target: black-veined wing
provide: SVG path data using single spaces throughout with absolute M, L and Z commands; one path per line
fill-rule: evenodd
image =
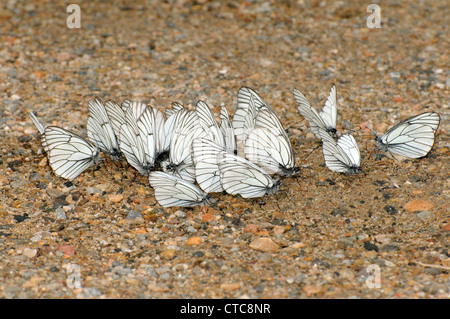
M 337 172 L 351 174 L 356 174 L 362 171 L 360 164 L 361 159 L 359 149 L 353 136 L 345 134 L 339 138 L 337 142 L 323 129 L 319 129 L 319 134 L 322 140 L 323 152 L 326 166 L 332 171 Z
M 201 189 L 208 193 L 224 191 L 223 190 L 220 180 L 219 168 L 217 162 L 218 155 L 226 149 L 224 147 L 206 138 L 196 138 L 192 144 L 192 156 L 195 168 L 195 178 Z
M 245 143 L 244 153 L 249 160 L 265 169 L 268 173 L 286 176 L 292 175 L 300 170 L 295 165 L 295 159 L 293 149 L 290 141 L 285 131 L 275 113 L 268 109 L 263 109 L 257 113 L 255 124 L 255 128 L 249 135 Z
M 225 142 L 224 137 L 216 121 L 212 112 L 207 104 L 203 101 L 198 101 L 196 105 L 196 112 L 198 116 L 199 122 L 204 132 L 202 135 L 207 138 L 216 143 L 222 146 L 225 146 Z
M 55 174 L 66 179 L 72 180 L 78 176 L 89 167 L 100 160 L 100 151 L 96 146 L 83 138 L 71 132 L 59 127 L 53 126 L 47 126 L 41 138 L 44 149 L 46 149 L 50 165 Z
M 218 164 L 220 172 L 220 179 L 224 190 L 228 193 L 234 195 L 238 194 L 245 198 L 249 198 L 260 197 L 265 195 L 274 193 L 277 189 L 282 180 L 273 180 L 270 175 L 261 168 L 246 159 L 226 152 L 219 153 Z
M 148 145 L 144 146 L 144 138 L 141 137 L 141 133 L 131 108 L 128 108 L 125 115 L 125 123 L 121 125 L 119 137 L 119 146 L 128 163 L 137 170 L 140 174 L 147 175 L 154 165 L 154 156 L 152 162 L 151 157 L 147 156 Z
M 219 126 L 221 130 L 224 137 L 226 151 L 235 155 L 237 155 L 237 148 L 236 139 L 233 127 L 227 110 L 225 106 L 221 108 Z
M 433 146 L 435 139 L 435 135 L 440 122 L 440 116 L 434 112 L 425 112 L 399 123 L 390 129 L 381 137 L 376 136 L 377 147 L 379 150 L 386 151 L 408 158 L 418 158 L 426 156 Z
M 173 132 L 171 139 L 169 153 L 169 164 L 165 166 L 167 172 L 177 175 L 186 173 L 186 175 L 191 175 L 190 180 L 195 180 L 195 172 L 191 154 L 191 147 L 193 140 L 199 136 L 203 131 L 199 121 L 197 113 L 184 108 L 176 112 L 173 127 Z
M 164 144 L 163 151 L 165 152 L 170 150 L 170 145 L 172 136 L 175 129 L 175 120 L 177 119 L 176 115 L 180 110 L 185 108 L 180 104 L 178 103 L 173 103 L 173 109 L 166 109 L 165 111 L 166 115 L 166 119 L 164 125 Z
M 166 108 L 165 111 L 166 118 L 168 118 L 180 110 L 184 108 L 185 107 L 181 104 L 177 102 L 173 102 L 172 104 L 172 108 Z
M 246 138 L 253 128 L 254 120 L 256 116 L 257 112 L 263 109 L 272 109 L 268 104 L 264 102 L 260 96 L 253 90 L 247 87 L 242 87 L 238 92 L 238 105 L 236 110 L 234 114 L 232 123 L 237 141 L 240 142 L 245 143 Z
M 336 137 L 337 129 L 336 131 L 337 123 L 337 105 L 336 90 L 335 85 L 332 85 L 329 95 L 322 110 L 319 114 L 325 124 L 327 132 L 334 137 L 335 135 Z
M 155 145 L 156 149 L 155 151 L 157 156 L 167 151 L 170 145 L 168 141 L 166 141 L 165 131 L 164 130 L 165 120 L 164 115 L 162 112 L 155 108 L 153 108 L 155 123 L 154 127 L 155 129 Z
M 33 122 L 35 126 L 41 135 L 44 134 L 45 130 L 45 128 L 41 122 L 38 119 L 35 115 L 34 113 L 30 112 L 29 111 L 29 115 Z
M 122 109 L 121 106 L 114 101 L 110 100 L 108 100 L 105 104 L 105 108 L 109 118 L 110 119 L 113 130 L 117 138 L 118 139 L 120 132 L 120 128 L 125 122 L 125 113 Z
M 89 116 L 87 123 L 87 135 L 90 141 L 107 154 L 114 160 L 118 160 L 121 156 L 121 154 L 117 139 L 113 127 L 103 103 L 97 96 L 94 100 L 88 100 Z
M 311 129 L 317 138 L 321 139 L 319 132 L 320 128 L 326 131 L 334 137 L 336 133 L 336 125 L 328 125 L 321 116 L 302 93 L 296 89 L 293 90 L 295 100 L 299 104 L 297 108 L 301 115 L 306 119 L 309 124 Z M 334 113 L 332 105 L 333 98 L 333 91 L 336 92 L 332 88 L 332 92 L 330 92 L 330 96 L 327 101 L 326 104 L 324 115 L 330 123 L 334 121 L 332 117 Z M 330 116 L 326 115 L 329 113 Z
M 197 186 L 176 176 L 162 172 L 155 171 L 149 174 L 149 179 L 150 185 L 155 189 L 155 196 L 159 204 L 164 207 L 170 207 L 174 206 L 189 207 L 208 204 L 209 195 L 200 190 Z

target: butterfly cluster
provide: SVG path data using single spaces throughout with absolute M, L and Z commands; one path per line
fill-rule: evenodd
M 208 104 L 198 100 L 193 111 L 176 102 L 163 113 L 150 105 L 136 101 L 126 100 L 119 104 L 111 100 L 104 103 L 98 98 L 88 101 L 89 117 L 87 123 L 87 139 L 57 126 L 44 127 L 33 113 L 29 115 L 41 135 L 41 143 L 48 157 L 50 166 L 56 175 L 71 180 L 75 178 L 89 167 L 99 162 L 101 151 L 116 161 L 125 160 L 138 172 L 148 177 L 150 185 L 154 188 L 157 201 L 164 207 L 205 205 L 211 202 L 210 193 L 222 192 L 247 198 L 253 198 L 271 194 L 278 190 L 282 178 L 295 175 L 299 172 L 290 140 L 273 108 L 268 104 L 251 88 L 241 87 L 238 93 L 238 106 L 231 120 L 227 108 L 222 107 L 217 121 Z M 361 156 L 355 140 L 351 135 L 345 134 L 337 138 L 337 119 L 336 90 L 333 86 L 323 109 L 319 114 L 299 90 L 294 90 L 294 97 L 298 104 L 298 110 L 308 122 L 312 131 L 322 141 L 325 163 L 330 170 L 343 173 L 356 174 L 361 171 Z M 432 148 L 440 116 L 436 113 L 424 113 L 396 125 L 381 137 L 376 137 L 377 149 L 412 158 L 424 157 Z
M 303 94 L 295 88 L 293 92 L 295 100 L 298 104 L 298 110 L 302 116 L 306 119 L 316 137 L 322 141 L 323 153 L 326 165 L 331 170 L 337 172 L 351 174 L 357 174 L 362 171 L 361 166 L 361 157 L 359 149 L 353 136 L 349 134 L 344 134 L 338 138 L 337 133 L 337 108 L 336 89 L 333 85 L 323 108 L 320 113 L 314 108 Z M 440 116 L 434 112 L 425 112 L 408 119 L 399 123 L 390 129 L 381 137 L 377 136 L 375 132 L 371 132 L 375 135 L 376 147 L 378 150 L 390 153 L 393 158 L 397 156 L 404 158 L 418 158 L 426 156 L 431 149 L 434 143 L 436 132 L 440 122 Z

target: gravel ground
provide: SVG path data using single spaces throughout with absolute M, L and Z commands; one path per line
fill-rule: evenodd
M 447 130 L 450 87 L 448 1 L 381 3 L 381 29 L 369 29 L 366 24 L 369 2 L 315 1 L 167 1 L 82 1 L 80 29 L 66 27 L 68 2 L 48 1 L 33 2 L 10 0 L 0 6 L 0 104 L 1 155 L 0 166 L 0 298 L 450 298 L 449 134 Z M 40 147 L 39 134 L 26 114 L 32 109 L 44 123 L 59 125 L 85 136 L 89 100 L 95 96 L 120 102 L 126 98 L 144 101 L 162 110 L 175 101 L 192 106 L 201 98 L 214 107 L 216 116 L 224 104 L 232 114 L 236 107 L 236 93 L 242 85 L 255 89 L 272 106 L 289 132 L 301 171 L 299 177 L 284 179 L 280 192 L 254 201 L 217 193 L 218 205 L 204 209 L 160 208 L 146 179 L 124 163 L 113 163 L 104 155 L 102 163 L 70 182 L 54 176 Z M 339 131 L 351 131 L 361 148 L 363 175 L 349 176 L 334 173 L 325 168 L 320 146 L 297 111 L 291 89 L 298 88 L 319 108 L 325 100 L 333 82 L 337 85 Z M 432 152 L 424 159 L 396 162 L 385 157 L 377 161 L 371 129 L 383 132 L 400 120 L 426 110 L 441 113 L 441 123 Z

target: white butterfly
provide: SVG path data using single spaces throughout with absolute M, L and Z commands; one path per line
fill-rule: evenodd
M 115 101 L 109 100 L 105 103 L 105 108 L 109 118 L 110 119 L 113 130 L 117 138 L 119 137 L 120 132 L 120 128 L 125 122 L 125 113 L 119 104 L 118 105 Z
M 173 175 L 164 172 L 154 171 L 149 174 L 149 180 L 150 184 L 155 190 L 155 196 L 159 204 L 164 207 L 180 206 L 185 207 L 189 207 L 209 204 L 209 195 L 200 190 L 197 186 L 185 180 Z
M 170 150 L 170 145 L 172 136 L 175 129 L 175 124 L 176 114 L 182 109 L 184 109 L 183 105 L 180 104 L 176 102 L 175 101 L 172 105 L 173 109 L 167 109 L 165 110 L 166 118 L 164 125 L 163 133 L 164 135 L 164 144 L 163 151 L 166 152 Z
M 208 193 L 217 192 L 222 192 L 223 190 L 220 180 L 219 168 L 217 162 L 218 155 L 225 150 L 225 148 L 206 138 L 196 138 L 192 144 L 192 156 L 195 167 L 195 178 L 201 189 Z
M 323 152 L 326 165 L 331 171 L 350 174 L 357 174 L 362 171 L 360 164 L 361 158 L 359 149 L 353 136 L 345 134 L 339 138 L 337 142 L 323 129 L 319 129 L 319 134 L 322 140 L 323 146 Z
M 237 141 L 241 143 L 245 143 L 248 135 L 254 128 L 254 122 L 257 112 L 263 109 L 267 109 L 272 110 L 272 109 L 255 91 L 250 88 L 246 87 L 242 87 L 238 92 L 238 104 L 237 109 L 233 116 L 232 124 Z
M 307 121 L 309 124 L 311 129 L 318 139 L 320 138 L 319 129 L 322 129 L 326 131 L 334 137 L 335 137 L 337 132 L 336 128 L 337 124 L 337 110 L 336 93 L 336 89 L 334 85 L 332 85 L 329 96 L 321 112 L 319 114 L 315 109 L 301 92 L 295 89 L 293 91 L 295 99 L 298 104 L 298 110 L 301 114 Z
M 260 197 L 265 195 L 274 193 L 278 188 L 282 181 L 278 179 L 276 180 L 272 179 L 270 175 L 261 168 L 246 159 L 226 152 L 219 153 L 218 164 L 220 172 L 220 179 L 224 190 L 228 193 L 234 195 L 239 194 L 244 198 L 249 198 Z
M 155 145 L 156 149 L 155 150 L 156 156 L 158 159 L 158 156 L 168 151 L 170 146 L 170 141 L 166 139 L 164 128 L 165 122 L 164 114 L 160 111 L 157 109 L 153 107 L 154 118 L 155 122 L 154 124 L 155 138 Z
M 30 112 L 30 116 L 41 135 L 41 143 L 48 157 L 50 166 L 56 175 L 66 179 L 73 180 L 92 165 L 100 162 L 100 150 L 93 144 L 81 137 L 71 132 L 59 127 L 51 126 L 44 127 L 33 113 Z
M 149 108 L 145 107 L 138 102 L 126 109 L 125 116 L 125 123 L 121 125 L 119 136 L 119 145 L 122 152 L 125 156 L 129 164 L 137 170 L 140 174 L 147 175 L 151 169 L 153 169 L 155 161 L 155 146 L 153 126 L 153 111 Z
M 222 146 L 225 146 L 225 140 L 223 134 L 218 125 L 216 121 L 212 112 L 207 104 L 203 101 L 198 101 L 196 105 L 196 112 L 198 116 L 199 122 L 204 132 L 202 136 L 207 138 L 212 141 Z
M 227 110 L 225 106 L 221 108 L 220 117 L 220 121 L 219 125 L 220 129 L 221 130 L 224 137 L 225 143 L 225 147 L 227 152 L 237 155 L 237 147 L 235 135 L 233 127 Z
M 150 137 L 155 145 L 155 155 L 156 157 L 169 150 L 170 140 L 166 139 L 165 130 L 164 131 L 165 119 L 163 113 L 157 109 L 149 105 L 140 102 L 128 100 L 124 100 L 122 103 L 121 108 L 124 112 L 131 107 L 133 110 L 134 108 L 133 114 L 137 119 L 138 127 L 140 127 L 141 131 L 144 135 L 148 135 L 147 140 L 148 144 L 153 142 L 148 140 Z M 150 113 L 150 109 L 154 113 L 152 114 Z
M 426 156 L 433 146 L 437 129 L 440 123 L 440 115 L 434 112 L 425 112 L 397 124 L 390 129 L 381 137 L 375 136 L 377 147 L 379 150 L 402 156 L 408 158 L 418 158 Z
M 244 152 L 247 158 L 252 162 L 260 166 L 270 174 L 278 174 L 284 176 L 292 175 L 299 171 L 299 167 L 295 167 L 295 159 L 293 149 L 290 141 L 278 118 L 273 111 L 266 108 L 259 111 L 256 116 L 254 128 L 248 136 L 245 145 Z
M 173 125 L 173 132 L 171 139 L 169 153 L 169 161 L 162 165 L 164 171 L 175 175 L 194 183 L 195 177 L 195 169 L 191 154 L 191 146 L 194 139 L 198 137 L 203 131 L 196 112 L 183 108 L 176 112 Z
M 107 154 L 114 160 L 120 160 L 121 154 L 117 139 L 113 127 L 106 110 L 101 100 L 97 97 L 93 100 L 89 100 L 88 104 L 89 108 L 89 117 L 87 123 L 87 135 L 90 141 Z

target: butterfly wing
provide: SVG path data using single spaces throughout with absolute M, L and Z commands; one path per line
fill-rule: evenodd
M 321 129 L 320 128 L 319 133 L 321 137 L 323 145 L 323 152 L 326 165 L 331 171 L 350 174 L 356 173 L 359 169 L 359 165 L 360 159 L 359 150 L 353 137 L 349 135 L 345 135 L 340 138 L 337 143 L 325 130 Z
M 249 198 L 260 197 L 273 192 L 278 188 L 278 181 L 276 182 L 262 169 L 254 164 L 243 158 L 235 155 L 224 152 L 219 154 L 218 160 L 218 164 L 220 172 L 220 179 L 224 190 L 228 193 L 234 195 L 239 194 L 244 198 Z
M 335 85 L 332 85 L 328 99 L 326 100 L 325 105 L 322 110 L 319 114 L 325 124 L 326 128 L 326 130 L 334 136 L 336 134 L 337 120 L 337 107 L 336 90 Z
M 159 204 L 164 207 L 170 207 L 174 206 L 189 207 L 200 205 L 207 203 L 208 195 L 200 190 L 198 187 L 193 184 L 182 179 L 167 173 L 154 171 L 149 174 L 149 180 L 150 184 L 155 190 L 155 196 Z
M 89 108 L 89 117 L 87 123 L 87 133 L 89 140 L 95 144 L 99 148 L 107 154 L 111 156 L 116 161 L 120 156 L 120 150 L 116 136 L 104 105 L 102 101 L 98 97 L 93 100 L 89 100 L 88 104 Z
M 164 115 L 162 112 L 155 108 L 153 108 L 154 117 L 155 123 L 154 122 L 155 138 L 155 145 L 156 149 L 155 150 L 156 156 L 166 151 L 166 145 L 164 129 L 165 120 Z
M 223 135 L 224 136 L 226 151 L 233 154 L 237 155 L 237 147 L 236 140 L 233 127 L 227 110 L 225 106 L 221 108 L 220 117 L 220 121 L 219 125 Z
M 140 136 L 140 131 L 138 127 L 132 111 L 128 109 L 125 115 L 125 123 L 121 125 L 120 129 L 119 140 L 119 144 L 121 151 L 125 156 L 128 163 L 137 170 L 138 170 L 140 174 L 147 175 L 148 173 L 149 166 L 147 163 L 146 150 L 144 147 L 142 138 Z
M 319 133 L 319 129 L 327 130 L 327 126 L 320 115 L 301 92 L 294 88 L 294 97 L 298 105 L 297 109 L 310 125 L 310 128 L 316 136 L 319 140 L 321 137 Z
M 67 179 L 72 180 L 81 174 L 85 170 L 93 164 L 98 162 L 100 154 L 98 148 L 83 138 L 73 133 L 58 127 L 50 126 L 47 127 L 43 136 L 45 140 L 48 157 L 50 166 L 56 175 Z
M 433 146 L 436 132 L 440 122 L 440 116 L 434 112 L 427 112 L 418 115 L 399 123 L 386 132 L 381 138 L 376 137 L 378 149 L 390 152 L 408 158 L 418 158 L 426 156 Z
M 30 112 L 29 111 L 29 115 L 33 122 L 35 126 L 41 135 L 44 134 L 45 129 L 44 127 L 35 115 L 34 113 Z
M 198 116 L 199 122 L 202 128 L 205 133 L 205 137 L 216 143 L 220 145 L 225 146 L 225 142 L 224 137 L 214 117 L 214 116 L 209 107 L 204 101 L 199 101 L 196 105 L 196 112 Z
M 238 92 L 238 105 L 236 110 L 234 114 L 232 123 L 236 138 L 239 143 L 244 143 L 248 135 L 254 127 L 254 122 L 257 112 L 263 109 L 272 109 L 255 91 L 247 87 L 242 87 Z
M 110 119 L 113 130 L 117 138 L 119 137 L 121 125 L 125 123 L 125 114 L 120 105 L 115 102 L 116 101 L 108 100 L 105 104 L 105 108 L 109 118 Z
M 264 109 L 257 113 L 255 124 L 255 129 L 251 132 L 246 141 L 244 151 L 248 159 L 252 162 L 264 168 L 269 174 L 277 173 L 281 175 L 291 175 L 299 169 L 294 168 L 295 160 L 293 149 L 289 139 L 277 116 L 270 109 Z
M 206 138 L 196 138 L 192 144 L 192 156 L 195 167 L 195 177 L 198 184 L 206 193 L 219 192 L 224 191 L 220 182 L 220 177 L 219 168 L 217 162 L 218 155 L 225 150 L 225 148 Z

